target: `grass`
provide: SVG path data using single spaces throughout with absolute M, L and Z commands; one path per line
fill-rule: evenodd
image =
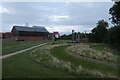
M 59 59 L 66 61 L 69 61 L 74 64 L 78 66 L 79 65 L 81 65 L 86 68 L 91 69 L 99 70 L 104 73 L 107 74 L 109 73 L 113 75 L 117 75 L 118 74 L 117 70 L 118 72 L 117 67 L 113 67 L 106 65 L 95 63 L 91 61 L 86 60 L 84 59 L 85 60 L 78 58 L 77 58 L 71 55 L 66 53 L 65 50 L 65 48 L 69 47 L 67 46 L 60 46 L 62 47 L 58 47 L 51 49 L 51 54 L 52 54 Z
M 91 48 L 96 50 L 99 51 L 108 51 L 109 53 L 109 51 L 113 53 L 114 55 L 118 55 L 119 52 L 111 47 L 111 46 L 104 44 L 93 44 L 89 46 L 91 47 Z
M 110 49 L 107 45 L 103 44 L 90 44 L 92 45 L 88 44 L 90 45 L 84 44 L 77 44 L 79 45 L 74 45 L 68 48 L 70 52 L 72 52 L 74 54 L 85 57 L 97 60 L 106 62 L 117 63 L 117 57 L 119 56 L 115 55 L 114 56 L 114 52 L 113 54 L 112 49 Z
M 105 45 L 103 44 L 94 44 L 96 45 L 91 45 L 90 47 L 98 51 L 105 51 Z
M 35 60 L 32 60 L 29 54 L 32 50 L 28 50 L 30 51 L 27 51 L 23 53 L 12 56 L 2 60 L 2 77 L 5 78 L 57 78 L 61 77 L 63 78 L 68 77 L 66 78 L 75 77 L 77 76 L 74 76 L 65 71 L 55 68 L 47 67 L 34 61 Z M 93 70 L 91 69 L 96 69 L 106 73 L 110 73 L 114 75 L 117 75 L 117 68 L 115 67 L 111 67 L 106 65 L 98 64 L 92 62 L 87 60 L 79 59 L 73 56 L 68 54 L 63 50 L 69 46 L 62 46 L 60 47 L 59 47 L 51 49 L 51 53 L 56 57 L 59 59 L 66 61 L 70 61 L 71 62 L 75 65 L 82 65 L 84 67 Z M 14 52 L 31 46 L 43 43 L 45 41 L 41 42 L 28 42 L 22 41 L 24 42 L 10 42 L 12 43 L 7 42 L 3 42 L 3 54 L 9 54 L 10 52 Z M 65 42 L 59 41 L 56 43 L 63 43 Z M 9 52 L 6 52 L 7 51 Z
M 2 55 L 8 54 L 14 52 L 24 49 L 37 45 L 42 43 L 46 41 L 21 41 L 19 42 L 2 42 Z
M 2 64 L 2 71 L 3 69 L 2 74 L 3 76 L 1 77 L 6 78 L 52 78 L 67 77 L 73 77 L 73 76 L 64 71 L 58 70 L 60 69 L 46 67 L 43 65 L 39 64 L 35 62 L 31 59 L 29 53 L 33 50 L 29 50 L 29 51 L 16 55 L 13 56 L 5 59 L 3 59 Z

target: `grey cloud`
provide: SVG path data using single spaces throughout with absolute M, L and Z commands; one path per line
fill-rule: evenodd
M 103 19 L 107 20 L 108 22 L 108 19 L 110 16 L 108 11 L 111 6 L 112 6 L 112 2 L 108 2 L 100 3 L 97 2 L 93 3 L 94 2 L 90 3 L 86 2 L 85 3 L 81 2 L 77 3 L 73 2 L 71 3 L 55 2 L 57 3 L 47 2 L 41 2 L 36 3 L 30 2 L 6 2 L 2 4 L 3 8 L 5 8 L 9 11 L 5 13 L 2 13 L 2 19 L 3 27 L 3 31 L 7 31 L 8 30 L 13 26 L 10 25 L 19 24 L 23 24 L 27 22 L 34 25 L 38 24 L 39 25 L 61 25 L 68 26 L 81 25 L 85 26 L 82 28 L 91 28 L 95 27 L 96 24 L 98 20 Z M 49 17 L 55 16 L 53 15 L 60 16 L 70 16 L 66 19 L 61 19 L 54 21 Z

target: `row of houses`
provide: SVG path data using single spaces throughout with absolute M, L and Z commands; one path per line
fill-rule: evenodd
M 45 40 L 50 39 L 54 37 L 58 38 L 60 36 L 58 32 L 49 33 L 45 27 L 37 26 L 28 27 L 24 26 L 13 26 L 12 30 L 10 31 L 12 32 L 0 33 L 0 37 L 3 39 L 9 39 L 19 41 L 34 41 L 32 40 L 36 41 L 41 40 Z

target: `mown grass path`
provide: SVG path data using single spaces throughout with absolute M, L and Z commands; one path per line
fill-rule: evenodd
M 35 62 L 30 58 L 29 54 L 32 50 L 28 51 L 23 53 L 24 54 L 20 54 L 4 59 L 3 58 L 2 67 L 3 67 L 2 70 L 2 77 L 5 78 L 53 78 L 66 77 L 70 77 L 72 76 L 66 73 L 65 75 L 65 72 L 58 69 L 53 68 L 49 68 Z
M 26 51 L 31 50 L 31 49 L 39 47 L 44 45 L 48 43 L 43 43 L 45 44 L 42 44 L 35 46 L 25 49 L 12 53 L 2 56 L 0 56 L 0 59 L 3 59 L 17 54 L 22 53 Z
M 51 49 L 51 54 L 52 54 L 56 57 L 61 60 L 68 61 L 69 61 L 74 64 L 78 66 L 79 65 L 81 65 L 85 68 L 96 70 L 98 70 L 106 74 L 116 75 L 117 76 L 118 75 L 118 71 L 117 67 L 112 67 L 108 65 L 98 64 L 100 63 L 95 63 L 89 60 L 81 59 L 73 56 L 69 54 L 64 50 L 68 47 L 70 46 L 61 46 L 59 47 L 58 47 Z
M 30 47 L 38 45 L 42 43 L 45 43 L 47 41 L 25 41 L 21 42 L 2 42 L 2 55 L 10 54 L 11 53 L 25 49 L 30 48 Z
M 47 67 L 36 62 L 32 59 L 31 60 L 30 53 L 36 48 L 32 49 L 22 53 L 22 54 L 15 55 L 2 60 L 2 77 L 5 78 L 27 78 L 25 79 L 29 78 L 27 79 L 32 78 L 62 78 L 60 77 L 69 78 L 73 77 L 71 78 L 75 77 L 66 72 L 58 69 L 57 68 L 53 68 Z

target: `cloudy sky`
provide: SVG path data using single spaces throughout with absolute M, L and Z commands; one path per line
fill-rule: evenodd
M 114 4 L 111 2 L 3 2 L 2 4 L 2 8 L 0 5 L 0 14 L 2 14 L 2 32 L 7 32 L 11 31 L 12 27 L 12 26 L 16 25 L 20 25 L 24 26 L 26 24 L 24 23 L 29 23 L 29 26 L 34 26 L 32 25 L 41 26 L 45 26 L 48 31 L 50 32 L 54 31 L 58 31 L 62 34 L 67 34 L 71 33 L 72 29 L 73 29 L 77 32 L 85 32 L 85 31 L 89 32 L 95 27 L 98 20 L 103 19 L 109 22 L 110 24 L 109 17 L 110 17 L 109 12 L 109 8 Z

